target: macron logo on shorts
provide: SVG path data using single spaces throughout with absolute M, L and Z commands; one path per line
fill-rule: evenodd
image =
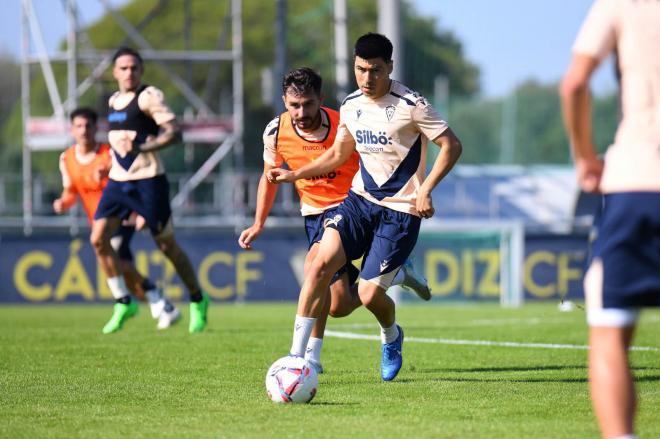
M 324 228 L 332 224 L 336 227 L 337 227 L 339 222 L 343 219 L 343 216 L 339 214 L 335 214 L 333 218 L 327 218 L 324 223 Z
M 384 261 L 380 262 L 380 271 L 381 273 L 386 270 L 388 266 L 390 261 L 388 260 L 382 260 Z

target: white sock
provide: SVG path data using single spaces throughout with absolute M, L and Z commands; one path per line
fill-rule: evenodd
M 305 359 L 309 361 L 313 361 L 320 364 L 320 359 L 321 351 L 323 343 L 323 339 L 321 338 L 310 337 L 306 348 L 305 355 Z
M 292 346 L 290 351 L 290 355 L 304 357 L 306 348 L 310 337 L 311 332 L 317 318 L 305 317 L 296 315 L 294 327 Z
M 399 331 L 396 322 L 392 326 L 385 328 L 381 326 L 381 340 L 383 344 L 387 343 L 391 343 L 396 340 L 399 335 Z
M 109 287 L 114 298 L 118 300 L 131 295 L 125 283 L 123 276 L 119 276 L 113 277 L 107 279 L 107 283 Z
M 625 434 L 627 435 L 620 436 L 614 439 L 637 439 L 637 436 L 634 434 Z
M 145 296 L 150 304 L 153 304 L 163 300 L 163 296 L 161 290 L 157 288 L 156 288 L 146 291 L 145 292 Z

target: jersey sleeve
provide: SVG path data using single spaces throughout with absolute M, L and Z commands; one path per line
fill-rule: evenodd
M 176 117 L 172 110 L 168 106 L 165 102 L 163 92 L 157 88 L 149 85 L 139 96 L 138 99 L 138 104 L 140 109 L 147 114 L 152 117 L 156 124 L 159 125 L 174 120 Z
M 263 152 L 263 159 L 266 164 L 276 167 L 281 167 L 283 163 L 283 159 L 277 149 L 277 144 L 276 144 L 279 125 L 279 117 L 276 117 L 267 125 L 264 131 L 263 136 L 264 151 Z
M 448 128 L 448 124 L 440 115 L 437 111 L 425 98 L 420 95 L 416 95 L 415 105 L 411 110 L 412 119 L 418 128 L 428 139 L 432 140 L 439 136 Z
M 616 24 L 617 20 L 616 5 L 616 0 L 596 0 L 592 6 L 579 32 L 573 47 L 573 53 L 578 54 L 582 54 L 591 56 L 599 60 L 603 60 L 614 48 L 616 44 Z

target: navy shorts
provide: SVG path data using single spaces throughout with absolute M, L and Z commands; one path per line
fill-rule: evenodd
M 131 226 L 121 225 L 115 232 L 111 238 L 111 244 L 113 248 L 117 254 L 120 260 L 129 261 L 133 261 L 133 256 L 130 247 L 130 242 L 133 236 L 135 231 L 135 227 Z
M 360 278 L 373 282 L 384 288 L 388 288 L 398 270 L 412 252 L 418 237 L 421 221 L 419 217 L 406 213 L 393 210 L 373 203 L 350 191 L 348 196 L 336 210 L 332 216 L 325 221 L 326 227 L 332 227 L 339 232 L 347 260 L 353 260 L 363 256 Z
M 95 214 L 94 219 L 117 217 L 123 220 L 128 218 L 132 212 L 137 212 L 140 216 L 144 217 L 151 232 L 154 236 L 159 235 L 164 230 L 170 219 L 171 213 L 169 194 L 169 183 L 165 175 L 160 175 L 155 177 L 130 181 L 117 181 L 110 179 L 102 194 Z
M 624 192 L 604 195 L 604 208 L 598 225 L 589 268 L 585 277 L 585 294 L 589 308 L 635 308 L 651 306 L 660 306 L 660 192 Z
M 316 243 L 320 242 L 325 228 L 324 224 L 327 218 L 333 218 L 335 214 L 336 208 L 332 208 L 325 211 L 321 214 L 313 215 L 308 215 L 304 217 L 305 223 L 305 229 L 308 241 L 308 249 L 310 248 Z M 355 283 L 359 277 L 359 271 L 352 263 L 349 259 L 347 263 L 336 272 L 331 281 L 332 283 L 339 279 L 343 273 L 348 273 L 349 279 L 349 286 Z

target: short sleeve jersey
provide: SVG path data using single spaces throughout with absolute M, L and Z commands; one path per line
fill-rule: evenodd
M 360 170 L 353 179 L 351 190 L 373 203 L 399 211 L 419 216 L 415 206 L 417 192 L 425 177 L 425 159 L 428 139 L 433 140 L 445 131 L 448 125 L 424 97 L 392 79 L 388 93 L 376 99 L 367 97 L 359 90 L 349 95 L 340 108 L 341 120 L 337 135 L 338 142 L 354 140 L 360 159 Z
M 117 92 L 110 97 L 108 121 L 110 125 L 108 139 L 112 148 L 113 164 L 110 174 L 110 178 L 117 181 L 128 181 L 154 177 L 166 172 L 157 152 L 135 152 L 125 153 L 126 143 L 138 144 L 143 143 L 149 135 L 158 135 L 158 125 L 174 120 L 175 116 L 165 102 L 162 91 L 152 86 L 142 86 L 134 92 L 123 93 Z
M 573 48 L 574 53 L 590 56 L 600 61 L 612 52 L 617 51 L 621 78 L 622 116 L 613 145 L 608 149 L 601 187 L 604 192 L 641 191 L 660 191 L 660 0 L 597 0 L 593 5 L 578 35 Z
M 107 170 L 110 169 L 112 161 L 109 144 L 101 144 L 96 152 L 81 156 L 77 153 L 75 145 L 68 148 L 60 155 L 60 159 L 59 166 L 62 177 L 62 181 L 63 187 L 78 195 L 90 222 L 92 224 L 94 215 L 103 191 L 108 181 Z
M 333 145 L 339 120 L 339 113 L 332 109 L 321 107 L 322 122 L 318 129 L 311 133 L 302 133 L 294 125 L 288 112 L 283 113 L 268 124 L 263 134 L 264 148 L 264 162 L 272 166 L 279 167 L 285 162 L 291 170 L 298 169 L 310 163 L 321 155 Z M 301 205 L 301 214 L 305 216 L 319 214 L 340 204 L 347 195 L 353 178 L 358 169 L 358 153 L 353 153 L 347 162 L 326 174 L 296 181 L 295 186 L 299 194 Z

